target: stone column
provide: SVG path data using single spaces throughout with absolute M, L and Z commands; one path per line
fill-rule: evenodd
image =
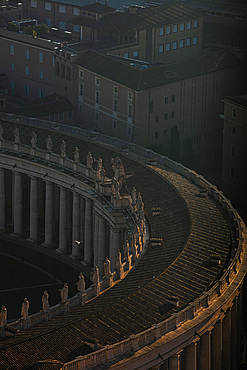
M 67 225 L 66 221 L 67 215 L 67 205 L 66 188 L 62 187 L 60 187 L 60 194 L 59 221 L 59 246 L 58 251 L 64 253 L 66 253 L 67 249 L 67 229 L 66 225 Z
M 205 333 L 204 333 L 200 339 L 200 356 L 199 365 L 200 370 L 211 370 L 211 332 L 209 331 Z
M 169 370 L 181 370 L 181 361 L 182 351 L 178 353 L 173 355 L 174 356 L 169 357 Z
M 5 230 L 5 170 L 1 168 L 0 171 L 0 232 L 6 231 Z
M 104 218 L 103 217 L 99 217 L 99 225 L 98 244 L 98 249 L 97 247 L 98 253 L 98 265 L 100 273 L 100 277 L 104 275 L 104 267 L 105 257 L 106 259 L 105 251 L 106 247 L 105 242 L 106 237 L 105 233 L 106 229 L 106 222 Z
M 212 332 L 212 370 L 215 370 L 222 369 L 222 319 L 218 319 L 220 320 L 216 323 Z
M 46 186 L 45 205 L 45 238 L 44 245 L 49 247 L 52 245 L 53 241 L 53 192 L 53 185 L 50 181 L 46 181 Z
M 223 364 L 222 368 L 225 370 L 231 370 L 231 309 L 230 307 L 227 311 L 225 316 L 223 320 L 223 357 L 222 355 L 223 360 Z
M 119 230 L 115 230 L 112 228 L 110 228 L 110 243 L 109 254 L 109 258 L 111 262 L 112 271 L 115 269 L 116 265 L 116 255 L 121 246 L 120 243 L 120 232 Z
M 19 236 L 21 234 L 22 230 L 22 177 L 21 173 L 17 172 L 14 172 L 14 205 L 13 203 L 14 209 L 14 234 L 15 236 Z
M 30 232 L 29 239 L 33 241 L 37 241 L 38 227 L 38 194 L 37 187 L 38 179 L 35 177 L 31 176 L 30 179 Z
M 188 346 L 186 347 L 185 354 L 185 369 L 193 370 L 197 370 L 197 342 L 193 342 Z
M 94 234 L 93 238 L 93 242 L 94 260 L 94 269 L 97 265 L 98 267 L 98 247 L 99 229 L 99 216 L 94 212 L 93 228 Z
M 84 261 L 86 264 L 90 264 L 92 261 L 92 203 L 91 199 L 86 198 L 85 203 L 85 220 L 84 239 Z
M 79 215 L 80 201 L 80 197 L 78 193 L 74 192 L 73 193 L 73 201 L 72 220 L 72 252 L 71 256 L 74 257 L 79 257 L 80 253 L 80 219 Z

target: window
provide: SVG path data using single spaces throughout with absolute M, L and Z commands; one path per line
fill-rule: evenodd
M 128 100 L 132 101 L 132 92 L 129 91 L 128 94 Z
M 45 18 L 45 24 L 49 27 L 51 27 L 51 19 L 49 18 Z
M 43 98 L 44 96 L 44 91 L 45 90 L 41 89 L 39 91 L 39 98 Z
M 235 108 L 233 108 L 232 111 L 232 117 L 235 118 L 237 117 L 237 112 Z
M 25 74 L 28 75 L 30 74 L 30 70 L 29 66 L 26 66 L 25 69 Z
M 79 32 L 80 30 L 80 26 L 78 25 L 73 25 L 73 32 Z
M 198 43 L 198 36 L 194 36 L 193 39 L 193 45 L 197 45 Z
M 191 21 L 188 21 L 186 27 L 187 30 L 190 30 L 191 28 Z
M 193 28 L 198 28 L 198 19 L 194 19 L 193 22 Z
M 168 113 L 164 113 L 164 120 L 168 120 Z
M 166 44 L 166 50 L 165 48 L 166 52 L 171 50 L 171 43 L 169 42 L 167 43 Z
M 65 30 L 65 22 L 63 21 L 59 21 L 59 29 L 64 30 Z
M 235 148 L 236 147 L 232 146 L 231 151 L 231 156 L 234 157 L 235 157 Z
M 175 50 L 176 50 L 178 45 L 176 44 L 178 44 L 177 41 L 173 41 L 172 45 L 172 49 Z
M 168 97 L 165 97 L 165 104 L 168 104 Z
M 113 99 L 113 109 L 116 113 L 118 109 L 118 100 L 117 99 Z
M 164 27 L 161 27 L 159 30 L 159 35 L 162 36 L 164 35 Z
M 84 95 L 84 86 L 81 82 L 79 85 L 79 95 L 82 96 Z
M 166 32 L 167 36 L 169 34 L 171 34 L 171 26 L 169 25 L 167 26 L 166 27 Z
M 100 86 L 100 79 L 97 77 L 95 77 L 95 85 Z
M 64 120 L 64 112 L 59 112 L 58 117 L 58 118 L 60 121 Z
M 30 54 L 29 49 L 25 49 L 25 59 L 29 60 L 30 56 Z
M 173 33 L 177 33 L 178 31 L 178 24 L 174 24 L 173 27 Z
M 186 38 L 186 47 L 190 46 L 191 44 L 191 38 Z
M 39 63 L 43 63 L 44 57 L 42 52 L 40 52 L 39 55 Z
M 31 7 L 36 8 L 37 8 L 37 0 L 31 0 Z
M 159 53 L 163 53 L 164 51 L 164 44 L 160 44 L 159 47 Z
M 79 8 L 74 7 L 73 10 L 73 15 L 79 16 Z
M 155 132 L 155 138 L 157 141 L 158 137 L 158 132 Z
M 184 31 L 185 29 L 185 22 L 181 22 L 183 23 L 180 23 L 180 31 Z
M 139 54 L 139 51 L 137 50 L 136 49 L 133 53 L 133 57 L 136 58 L 138 58 Z
M 73 115 L 73 111 L 71 110 L 69 111 L 67 111 L 67 119 L 72 119 Z
M 13 96 L 15 93 L 15 85 L 14 81 L 11 81 L 11 95 Z
M 59 5 L 59 12 L 61 13 L 65 13 L 66 12 L 65 7 L 64 5 Z
M 183 48 L 184 46 L 184 39 L 183 39 L 179 41 L 179 48 Z
M 127 132 L 129 136 L 131 133 L 131 127 L 128 126 L 128 129 Z
M 113 128 L 116 128 L 117 124 L 117 121 L 115 120 L 113 120 Z
M 235 135 L 236 131 L 236 127 L 234 126 L 232 126 L 232 135 Z
M 155 123 L 158 123 L 159 121 L 159 116 L 157 114 L 155 117 Z
M 172 102 L 175 102 L 175 95 L 172 95 Z
M 84 78 L 84 71 L 83 70 L 79 70 L 79 76 L 80 78 Z
M 114 94 L 118 94 L 118 87 L 116 86 L 113 87 L 113 92 Z
M 128 106 L 128 117 L 130 117 L 131 119 L 132 115 L 132 106 L 130 103 Z
M 174 119 L 175 117 L 175 111 L 172 111 L 171 114 L 171 118 Z
M 98 122 L 99 120 L 99 112 L 95 112 L 95 122 Z
M 51 3 L 47 2 L 45 2 L 45 10 L 49 10 L 50 12 L 51 8 Z
M 14 51 L 15 51 L 14 45 L 10 45 L 10 55 L 14 55 Z
M 43 71 L 44 70 L 40 70 L 39 73 L 39 78 L 42 79 L 43 79 L 43 74 L 44 76 Z
M 82 104 L 79 104 L 78 109 L 79 112 L 81 113 L 83 111 L 83 107 Z
M 97 91 L 95 93 L 95 103 L 98 104 L 99 104 L 100 98 L 100 93 L 101 92 Z
M 24 95 L 29 96 L 29 86 L 28 85 L 24 85 Z
M 14 62 L 12 62 L 11 61 L 10 66 L 11 71 L 14 71 Z
M 129 53 L 127 52 L 123 54 L 124 59 L 125 58 L 129 58 Z

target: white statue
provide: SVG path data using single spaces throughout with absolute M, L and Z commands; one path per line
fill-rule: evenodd
M 53 144 L 53 142 L 50 136 L 51 135 L 48 135 L 46 140 L 46 144 L 47 150 L 48 152 L 52 152 Z
M 122 266 L 122 259 L 120 250 L 119 249 L 116 255 L 116 269 L 120 269 Z
M 5 306 L 3 306 L 1 307 L 0 318 L 0 327 L 5 327 L 7 324 L 7 310 Z
M 1 123 L 0 124 L 0 140 L 3 140 L 3 127 Z
M 49 311 L 49 307 L 50 309 L 48 298 L 49 300 L 49 295 L 47 291 L 44 291 L 42 298 L 42 308 L 44 313 L 46 313 Z
M 111 273 L 110 264 L 110 260 L 106 257 L 104 265 L 104 272 L 106 277 L 110 277 L 112 275 Z
M 33 149 L 37 148 L 37 134 L 33 131 L 32 130 L 31 137 L 31 146 Z
M 67 283 L 64 283 L 64 285 L 62 289 L 60 291 L 61 298 L 61 302 L 63 303 L 67 302 L 68 298 L 68 287 Z
M 74 159 L 76 163 L 79 163 L 80 157 L 80 152 L 78 147 L 76 147 L 75 150 L 74 155 Z
M 134 186 L 131 192 L 132 203 L 135 205 L 136 204 L 137 196 L 137 192 L 135 187 Z
M 93 162 L 93 158 L 91 153 L 90 151 L 87 155 L 86 159 L 87 167 L 87 168 L 92 169 Z
M 16 144 L 20 143 L 19 130 L 17 127 L 14 127 L 13 134 L 14 132 L 14 139 L 15 143 L 18 143 Z
M 104 185 L 106 174 L 106 172 L 103 166 L 102 169 L 100 173 L 101 181 Z
M 61 151 L 60 155 L 62 158 L 66 158 L 66 143 L 63 139 L 62 141 L 61 146 Z
M 101 180 L 101 172 L 103 167 L 102 164 L 103 163 L 101 158 L 98 158 L 98 160 L 96 160 L 96 176 L 98 180 Z
M 94 271 L 92 280 L 94 284 L 94 286 L 98 287 L 96 286 L 98 286 L 100 281 L 99 278 L 99 270 L 97 266 L 96 266 Z
M 129 249 L 129 242 L 127 239 L 123 245 L 123 250 L 125 258 L 127 258 L 127 252 Z
M 27 298 L 25 298 L 22 304 L 21 313 L 21 315 L 25 321 L 27 321 L 29 317 L 29 300 L 28 302 Z
M 77 287 L 78 293 L 83 294 L 85 293 L 85 279 L 82 273 L 83 272 L 81 272 L 78 277 L 79 279 L 77 283 Z

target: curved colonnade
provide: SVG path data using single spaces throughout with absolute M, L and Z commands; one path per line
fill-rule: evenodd
M 98 341 L 100 349 L 64 365 L 64 369 L 75 369 L 93 367 L 103 363 L 105 367 L 132 369 L 235 369 L 239 363 L 241 348 L 241 322 L 243 302 L 242 284 L 246 271 L 246 257 L 245 226 L 230 204 L 219 191 L 201 177 L 177 164 L 163 159 L 172 170 L 161 166 L 155 160 L 144 166 L 126 158 L 127 168 L 133 172 L 139 170 L 139 182 L 143 196 L 147 218 L 150 225 L 150 241 L 146 252 L 138 263 L 121 282 L 81 307 L 75 309 L 67 314 L 31 329 L 31 333 L 22 332 L 22 336 L 9 339 L 7 347 L 0 348 L 10 358 L 17 349 L 19 363 L 31 362 L 35 359 L 26 351 L 25 342 L 36 347 L 42 338 L 42 347 L 38 356 L 57 359 L 66 363 L 66 354 L 58 354 L 66 339 L 72 336 L 71 328 L 80 334 L 81 341 L 90 338 Z M 154 192 L 149 196 L 151 190 L 144 186 L 144 177 L 154 177 Z M 59 343 L 48 349 L 51 340 L 59 334 Z M 91 148 L 98 145 L 102 153 L 106 149 L 97 144 L 91 143 Z M 73 181 L 73 188 L 82 186 Z M 147 155 L 152 157 L 153 153 L 146 151 Z M 130 181 L 138 181 L 134 175 Z M 137 147 L 132 146 L 132 150 L 138 151 Z M 142 163 L 143 158 L 135 156 Z M 45 347 L 43 339 L 49 343 Z M 24 359 L 25 354 L 29 359 Z

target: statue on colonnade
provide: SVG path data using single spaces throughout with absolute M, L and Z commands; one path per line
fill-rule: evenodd
M 52 137 L 51 139 L 50 135 L 48 135 L 46 141 L 47 152 L 51 152 L 50 153 L 52 152 L 53 144 Z
M 7 326 L 7 310 L 5 306 L 3 306 L 1 307 L 0 318 L 0 327 L 2 328 L 6 326 Z
M 50 308 L 49 303 L 49 295 L 47 291 L 44 291 L 42 298 L 42 308 L 44 313 L 47 313 L 48 312 Z

